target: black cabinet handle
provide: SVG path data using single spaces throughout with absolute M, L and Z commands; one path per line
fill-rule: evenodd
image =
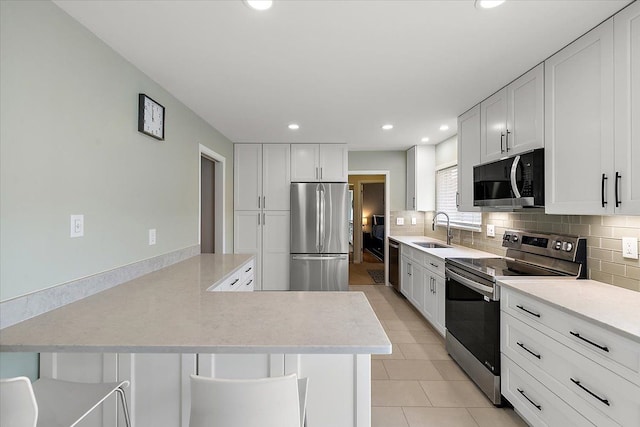
M 251 272 L 252 267 L 249 267 L 246 271 L 245 269 L 245 273 L 249 272 L 250 270 Z
M 621 205 L 621 199 L 619 195 L 619 189 L 621 182 L 621 178 L 622 178 L 621 174 L 618 173 L 620 172 L 616 172 L 615 183 L 615 206 L 618 207 Z
M 610 352 L 607 346 L 603 346 L 596 343 L 582 336 L 577 332 L 570 331 L 570 334 L 594 346 L 606 352 Z
M 245 284 L 248 286 L 253 282 L 252 278 L 250 281 Z
M 456 192 L 456 207 L 459 207 L 460 205 L 459 196 L 460 196 L 459 192 Z
M 540 318 L 541 316 L 540 314 L 533 312 L 527 309 L 520 305 L 516 305 L 516 307 L 536 317 Z
M 598 400 L 604 404 L 608 406 L 610 406 L 610 404 L 608 400 L 600 397 L 590 390 L 584 386 L 577 380 L 573 378 L 570 378 L 573 383 L 575 384 L 590 395 Z
M 436 268 L 440 267 L 436 264 L 430 262 L 430 265 Z
M 602 175 L 601 186 L 601 200 L 603 209 L 605 207 L 607 203 L 605 200 L 605 182 L 608 178 L 607 179 L 606 174 L 603 173 Z
M 239 280 L 240 279 L 237 279 L 233 281 L 230 285 L 231 286 L 235 285 Z
M 501 133 L 500 139 L 501 149 L 501 153 L 504 153 L 503 142 L 505 135 L 504 133 Z
M 518 388 L 517 387 L 517 391 L 535 407 L 539 410 L 541 411 L 542 410 L 541 405 L 536 404 L 536 403 L 527 396 L 524 391 Z
M 519 346 L 529 353 L 535 357 L 539 359 L 541 359 L 541 355 L 534 352 L 527 348 L 526 346 L 519 342 L 516 342 L 518 346 Z
M 509 152 L 509 136 L 511 133 L 507 128 L 506 137 L 506 142 L 505 147 L 506 145 L 506 152 Z

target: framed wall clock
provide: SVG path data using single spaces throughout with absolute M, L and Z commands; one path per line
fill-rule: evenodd
M 159 140 L 164 140 L 165 107 L 146 95 L 141 93 L 139 96 L 138 121 L 138 130 L 143 133 Z

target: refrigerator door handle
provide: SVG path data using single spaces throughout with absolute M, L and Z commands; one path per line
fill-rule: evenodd
M 316 188 L 316 213 L 315 218 L 316 216 L 315 233 L 315 243 L 316 251 L 320 253 L 320 221 L 321 223 L 320 214 L 321 203 L 320 200 L 320 187 L 319 184 Z
M 325 246 L 325 241 L 326 237 L 325 232 L 325 202 L 326 204 L 325 197 L 325 191 L 324 186 L 321 188 L 320 199 L 320 251 L 323 251 Z
M 293 256 L 292 259 L 293 260 L 318 261 L 340 260 L 344 260 L 347 259 L 347 255 L 331 256 L 316 256 L 318 257 L 312 256 L 301 255 L 299 256 Z

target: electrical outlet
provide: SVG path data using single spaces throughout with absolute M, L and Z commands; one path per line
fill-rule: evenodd
M 411 217 L 411 224 L 413 225 L 417 225 L 417 221 L 416 217 Z
M 486 235 L 489 237 L 495 237 L 495 226 L 492 224 L 487 224 L 486 229 Z
M 402 217 L 397 217 L 396 220 L 396 225 L 404 225 L 404 218 Z
M 148 239 L 149 245 L 155 245 L 156 243 L 156 229 L 149 229 L 148 234 Z
M 84 215 L 70 215 L 70 238 L 81 237 L 84 235 Z
M 622 244 L 623 258 L 638 259 L 638 239 L 634 237 L 622 237 Z

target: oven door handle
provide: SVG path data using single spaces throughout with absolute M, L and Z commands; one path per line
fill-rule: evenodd
M 446 275 L 448 279 L 452 278 L 461 284 L 471 289 L 475 290 L 484 295 L 488 297 L 493 299 L 494 288 L 492 288 L 475 282 L 450 270 L 446 270 Z

